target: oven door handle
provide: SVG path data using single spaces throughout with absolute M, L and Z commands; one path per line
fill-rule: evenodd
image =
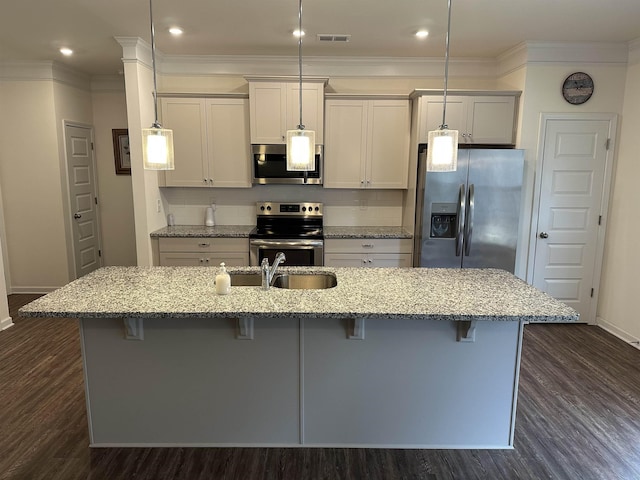
M 316 247 L 323 247 L 323 240 L 274 240 L 254 239 L 250 239 L 250 246 L 265 247 L 280 247 L 284 248 L 291 247 L 305 247 L 309 248 Z

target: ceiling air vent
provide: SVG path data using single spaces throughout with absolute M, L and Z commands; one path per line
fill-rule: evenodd
M 318 34 L 316 38 L 320 41 L 327 42 L 349 42 L 351 37 L 351 35 L 345 34 Z

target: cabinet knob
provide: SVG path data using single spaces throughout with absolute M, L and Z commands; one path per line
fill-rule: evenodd
M 362 263 L 365 264 L 366 264 L 367 260 L 366 259 L 362 259 Z
M 203 183 L 207 184 L 205 183 L 207 183 L 207 179 L 205 178 L 203 178 Z
M 210 243 L 199 243 L 199 246 L 203 248 L 209 247 L 210 245 Z
M 539 234 L 539 238 L 544 239 L 548 238 L 548 233 L 546 232 L 542 232 Z
M 375 246 L 372 244 L 362 244 L 362 247 L 365 248 L 372 248 Z
M 371 264 L 372 262 L 371 258 L 370 260 L 369 258 L 368 263 Z
M 74 219 L 79 219 L 83 216 L 81 214 L 77 213 L 76 213 L 73 215 Z

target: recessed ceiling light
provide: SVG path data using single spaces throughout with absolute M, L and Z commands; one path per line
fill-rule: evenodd
M 304 36 L 305 34 L 305 32 L 297 29 L 293 31 L 293 35 L 296 37 Z
M 73 50 L 72 50 L 68 48 L 64 47 L 59 49 L 60 53 L 61 53 L 66 56 L 69 56 L 73 54 Z
M 181 35 L 184 32 L 182 28 L 178 27 L 170 27 L 169 30 L 170 34 L 177 36 Z
M 429 34 L 427 30 L 420 30 L 415 33 L 416 37 L 423 39 L 427 37 L 428 37 Z

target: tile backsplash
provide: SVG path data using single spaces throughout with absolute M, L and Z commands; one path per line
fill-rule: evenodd
M 160 187 L 165 213 L 173 213 L 177 225 L 204 225 L 205 209 L 213 203 L 216 205 L 215 220 L 217 225 L 255 225 L 256 217 L 255 203 L 261 201 L 290 202 L 322 202 L 325 208 L 324 223 L 328 226 L 350 225 L 355 226 L 400 226 L 402 222 L 402 206 L 403 190 L 369 190 L 325 189 L 320 186 L 257 185 L 248 189 L 236 188 L 196 188 Z

